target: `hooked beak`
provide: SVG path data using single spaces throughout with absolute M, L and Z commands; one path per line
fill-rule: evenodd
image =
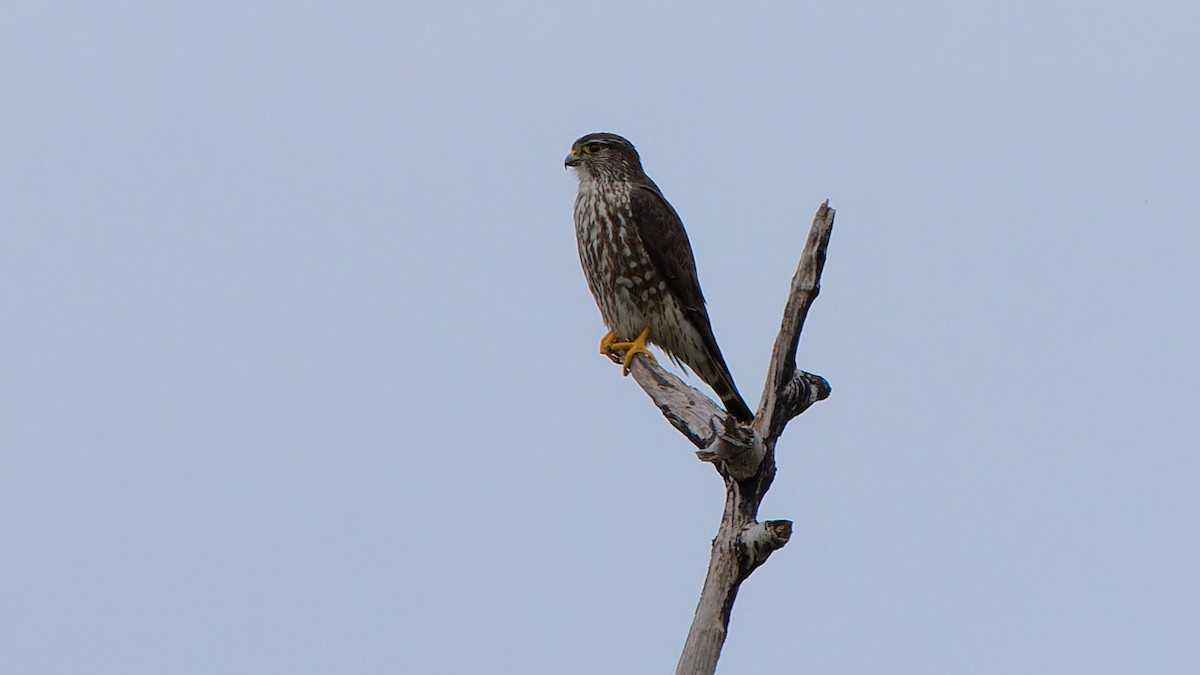
M 564 161 L 564 167 L 575 167 L 581 163 L 581 161 L 573 149 L 570 154 L 568 154 Z

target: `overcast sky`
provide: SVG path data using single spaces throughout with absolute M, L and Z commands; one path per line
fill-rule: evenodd
M 12 674 L 671 673 L 692 616 L 722 505 L 721 481 L 628 378 L 595 351 L 604 329 L 578 266 L 571 215 L 576 180 L 561 164 L 574 138 L 601 129 L 627 135 L 688 227 L 715 330 L 740 389 L 755 407 L 787 289 L 815 208 L 828 197 L 838 214 L 822 288 L 801 343 L 799 367 L 828 377 L 834 394 L 792 423 L 778 447 L 780 472 L 760 515 L 795 520 L 793 539 L 742 587 L 721 673 L 1200 673 L 1200 357 L 1200 5 L 1194 2 L 713 4 L 569 3 L 284 3 L 9 3 L 0 20 L 0 657 Z

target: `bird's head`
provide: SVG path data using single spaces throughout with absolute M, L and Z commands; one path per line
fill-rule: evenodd
M 582 176 L 614 178 L 629 177 L 640 175 L 642 171 L 639 155 L 631 142 L 621 136 L 610 133 L 593 133 L 583 136 L 574 142 L 570 152 L 563 162 L 566 167 L 573 168 Z

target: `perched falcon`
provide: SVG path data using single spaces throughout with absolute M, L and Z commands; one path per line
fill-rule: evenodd
M 587 281 L 609 331 L 600 342 L 601 353 L 610 355 L 616 350 L 626 350 L 623 371 L 626 375 L 634 355 L 640 352 L 653 359 L 645 343 L 659 345 L 676 363 L 682 362 L 712 387 L 727 409 L 738 420 L 749 423 L 754 415 L 738 392 L 715 339 L 698 280 L 694 257 L 682 221 L 655 183 L 644 173 L 637 151 L 627 139 L 611 133 L 593 133 L 576 140 L 564 164 L 575 169 L 579 180 L 574 215 L 579 253 Z

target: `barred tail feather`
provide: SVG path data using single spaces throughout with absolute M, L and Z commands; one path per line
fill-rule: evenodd
M 692 348 L 686 360 L 696 374 L 709 385 L 721 400 L 727 412 L 740 422 L 747 423 L 753 420 L 754 414 L 739 393 L 713 333 L 707 314 L 703 309 L 687 308 L 684 312 L 686 319 L 682 323 L 684 330 L 689 336 L 688 342 Z
M 735 417 L 738 421 L 746 423 L 753 421 L 754 414 L 739 393 L 728 370 L 719 354 L 714 358 L 710 358 L 703 369 L 696 368 L 697 373 L 713 390 L 721 400 L 727 412 Z

